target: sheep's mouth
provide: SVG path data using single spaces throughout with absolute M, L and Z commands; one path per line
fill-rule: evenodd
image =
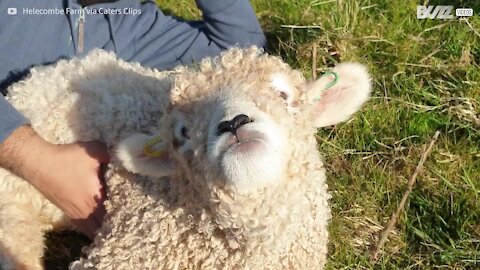
M 251 152 L 258 151 L 265 148 L 265 143 L 263 140 L 257 139 L 250 139 L 252 140 L 240 141 L 230 145 L 227 149 L 226 153 L 230 154 L 245 153 Z
M 284 130 L 266 117 L 260 121 L 257 115 L 257 121 L 245 124 L 239 128 L 218 134 L 216 128 L 212 131 L 212 141 L 209 147 L 209 154 L 213 165 L 219 168 L 219 172 L 223 175 L 225 182 L 235 190 L 242 193 L 255 191 L 258 187 L 280 183 L 283 176 L 285 165 L 288 159 L 288 148 L 285 148 L 285 144 L 286 138 Z
M 225 143 L 224 146 L 225 151 L 224 154 L 236 154 L 249 153 L 264 150 L 267 146 L 267 139 L 264 134 L 257 131 L 240 130 L 235 134 L 231 134 Z

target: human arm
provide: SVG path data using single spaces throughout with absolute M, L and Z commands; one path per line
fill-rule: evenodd
M 196 0 L 197 4 L 203 14 L 203 22 L 186 22 L 173 17 L 164 15 L 162 11 L 152 2 L 139 3 L 133 4 L 132 8 L 141 10 L 141 15 L 117 16 L 111 16 L 111 25 L 114 30 L 115 50 L 120 57 L 131 61 L 137 61 L 144 65 L 161 69 L 168 69 L 180 64 L 190 64 L 198 61 L 205 57 L 218 55 L 221 51 L 233 46 L 246 47 L 253 45 L 263 47 L 266 41 L 262 29 L 248 0 Z
M 215 44 L 217 48 L 223 50 L 236 45 L 243 47 L 254 45 L 261 47 L 265 46 L 266 39 L 251 4 L 248 0 L 196 0 L 197 5 L 203 14 L 203 22 L 204 28 L 202 31 L 208 38 L 211 42 L 210 45 Z
M 0 166 L 14 173 L 23 178 L 31 184 L 49 200 L 60 208 L 72 221 L 77 228 L 88 236 L 92 238 L 96 229 L 100 226 L 105 211 L 102 203 L 104 196 L 99 175 L 100 163 L 109 161 L 105 146 L 96 142 L 66 144 L 68 145 L 57 145 L 51 144 L 44 140 L 29 126 L 21 126 L 13 131 L 0 145 Z

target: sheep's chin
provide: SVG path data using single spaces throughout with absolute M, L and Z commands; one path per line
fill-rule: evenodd
M 236 191 L 242 193 L 249 193 L 254 191 L 261 187 L 277 185 L 280 182 L 284 173 L 285 163 L 285 159 L 282 154 L 269 144 L 267 141 L 256 139 L 233 144 L 225 151 L 220 160 L 222 171 L 225 177 L 226 183 L 232 187 Z

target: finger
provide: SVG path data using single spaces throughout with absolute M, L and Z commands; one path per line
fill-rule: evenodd
M 105 175 L 108 168 L 108 165 L 106 164 L 100 164 L 100 165 L 97 171 L 98 175 L 98 177 L 102 186 L 102 190 L 100 191 L 104 192 L 105 190 L 105 186 L 104 188 L 105 182 Z M 103 192 L 102 195 L 105 195 Z M 105 198 L 105 196 L 102 197 Z
M 88 153 L 95 159 L 100 163 L 107 163 L 110 161 L 110 157 L 108 153 L 108 149 L 106 145 L 102 143 L 97 141 L 92 141 L 94 142 L 90 142 L 84 143 L 87 148 Z
M 99 225 L 100 227 L 101 225 L 104 217 L 106 213 L 106 210 L 104 205 L 105 195 L 105 194 L 102 187 L 99 195 L 94 196 L 95 205 L 92 215 L 93 213 L 93 216 Z
M 72 220 L 72 222 L 77 229 L 82 233 L 86 235 L 89 239 L 93 239 L 95 235 L 96 228 L 98 228 L 97 221 L 92 218 L 87 218 L 89 219 L 80 219 Z
M 100 228 L 103 223 L 103 221 L 106 214 L 106 210 L 103 204 L 104 203 L 100 203 L 96 209 L 95 210 L 93 214 L 93 216 L 98 224 Z
M 94 199 L 97 204 L 102 203 L 103 203 L 106 198 L 107 198 L 106 189 L 106 184 L 104 174 L 102 168 L 100 168 L 99 170 L 98 168 L 97 174 L 98 178 L 96 180 L 100 185 L 97 195 L 94 196 Z
M 95 237 L 95 233 L 100 226 L 100 224 L 93 215 L 91 216 L 90 216 L 86 222 L 87 225 L 89 238 L 92 239 Z

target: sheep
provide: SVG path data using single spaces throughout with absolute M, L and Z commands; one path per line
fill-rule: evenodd
M 327 226 L 331 215 L 324 168 L 314 135 L 317 128 L 331 125 L 347 120 L 369 99 L 370 77 L 365 67 L 356 63 L 341 63 L 316 81 L 307 82 L 300 72 L 292 69 L 278 57 L 272 56 L 255 47 L 242 49 L 232 48 L 215 58 L 207 58 L 196 65 L 178 67 L 170 71 L 158 71 L 120 60 L 112 53 L 96 50 L 81 58 L 61 61 L 54 65 L 34 68 L 28 78 L 10 87 L 7 99 L 30 120 L 31 126 L 47 141 L 60 144 L 81 141 L 99 140 L 105 142 L 111 151 L 112 159 L 105 177 L 107 185 L 106 217 L 92 244 L 85 249 L 85 257 L 70 264 L 72 269 L 323 269 L 326 260 L 328 236 Z M 43 234 L 47 231 L 71 226 L 65 215 L 25 181 L 0 168 L 0 261 L 2 269 L 42 269 Z

